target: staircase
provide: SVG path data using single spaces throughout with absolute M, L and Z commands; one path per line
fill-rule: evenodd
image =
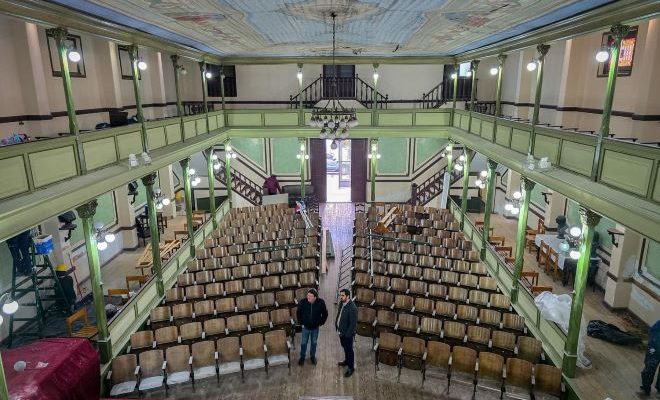
M 443 86 L 445 82 L 441 82 L 427 92 L 422 94 L 422 98 L 420 99 L 421 107 L 422 108 L 426 109 L 439 108 L 449 100 L 444 96 Z
M 448 78 L 446 84 L 444 80 L 432 88 L 427 92 L 423 93 L 421 98 L 419 101 L 421 108 L 438 108 L 450 101 L 453 101 L 453 80 Z M 469 78 L 462 77 L 458 79 L 457 97 L 457 101 L 466 101 L 470 99 L 472 80 Z
M 434 198 L 440 195 L 442 190 L 444 174 L 446 170 L 446 166 L 439 171 L 420 184 L 415 187 L 414 184 L 410 200 L 407 201 L 408 204 L 419 205 L 426 205 Z M 453 170 L 450 177 L 450 187 L 463 177 L 463 173 Z
M 234 168 L 230 168 L 232 183 L 232 191 L 240 195 L 250 203 L 253 205 L 260 205 L 262 201 L 263 187 L 249 179 L 248 177 L 237 171 Z M 222 183 L 226 185 L 225 172 L 225 168 L 224 164 L 221 164 L 221 168 L 215 173 L 215 177 Z
M 388 95 L 384 95 L 376 90 L 372 85 L 362 80 L 357 74 L 353 77 L 325 77 L 321 75 L 315 80 L 305 87 L 302 92 L 295 95 L 290 95 L 290 108 L 299 108 L 300 104 L 300 96 L 302 93 L 302 98 L 303 108 L 310 108 L 316 105 L 320 101 L 336 98 L 342 100 L 353 100 L 357 101 L 366 108 L 372 108 L 374 101 L 373 97 L 375 92 L 376 109 L 387 109 L 388 99 Z

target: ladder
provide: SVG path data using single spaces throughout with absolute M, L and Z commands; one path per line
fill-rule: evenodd
M 341 260 L 339 266 L 337 284 L 335 304 L 338 304 L 339 298 L 339 290 L 343 288 L 346 284 L 352 284 L 352 274 L 353 246 L 349 245 L 341 251 Z
M 30 315 L 25 317 L 18 317 L 14 314 L 10 315 L 9 326 L 8 347 L 11 348 L 14 338 L 19 336 L 39 338 L 43 338 L 44 319 L 50 308 L 55 304 L 68 317 L 72 306 L 66 296 L 48 255 L 39 255 L 35 253 L 34 245 L 31 247 L 32 267 L 29 276 L 18 276 L 12 267 L 12 279 L 11 298 L 20 304 L 20 313 Z M 23 326 L 19 329 L 14 330 L 14 322 L 24 322 Z M 43 306 L 45 302 L 53 302 L 47 307 Z M 35 322 L 38 329 L 34 332 Z

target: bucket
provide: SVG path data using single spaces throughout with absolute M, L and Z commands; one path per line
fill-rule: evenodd
M 52 235 L 41 235 L 33 238 L 35 249 L 36 254 L 43 255 L 48 254 L 53 251 L 53 244 Z

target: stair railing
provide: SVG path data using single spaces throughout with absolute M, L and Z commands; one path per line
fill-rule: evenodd
M 354 77 L 325 77 L 319 74 L 319 77 L 305 87 L 302 92 L 294 95 L 290 95 L 289 103 L 289 107 L 293 109 L 300 107 L 300 98 L 301 94 L 304 108 L 312 107 L 320 101 L 332 98 L 347 100 L 356 100 L 366 108 L 372 108 L 374 104 L 374 93 L 375 95 L 375 106 L 380 109 L 386 109 L 388 106 L 388 95 L 384 95 L 376 90 L 373 86 L 363 80 L 357 75 Z
M 232 190 L 238 193 L 253 205 L 261 205 L 263 194 L 263 187 L 254 182 L 246 176 L 231 167 L 230 171 L 232 182 Z M 222 183 L 226 185 L 225 174 L 225 166 L 221 164 L 221 168 L 215 174 L 216 178 Z

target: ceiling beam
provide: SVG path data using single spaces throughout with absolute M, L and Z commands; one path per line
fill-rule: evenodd
M 612 25 L 616 23 L 629 23 L 640 20 L 652 18 L 660 15 L 660 0 L 620 0 L 597 8 L 593 10 L 571 17 L 490 45 L 456 55 L 457 61 L 466 61 L 488 57 L 536 46 L 542 43 L 569 39 L 597 31 L 607 30 Z

